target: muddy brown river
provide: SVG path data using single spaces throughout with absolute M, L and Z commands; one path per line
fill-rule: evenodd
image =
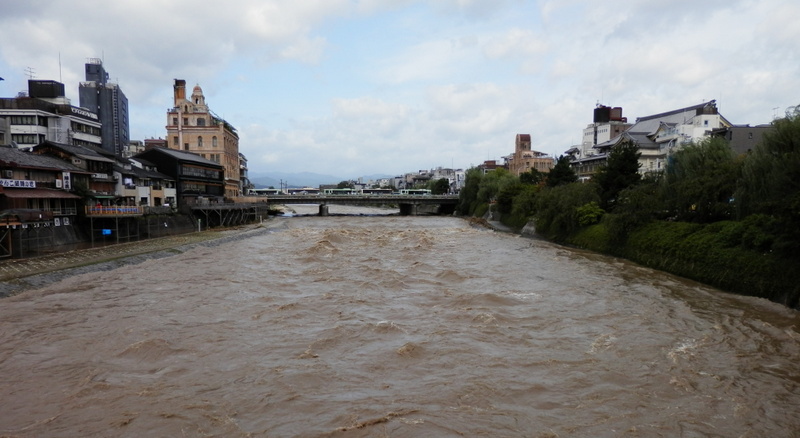
M 471 226 L 456 217 L 338 216 L 278 218 L 267 222 L 268 232 L 214 247 L 198 247 L 173 256 L 103 272 L 83 274 L 0 301 L 0 436 L 17 437 L 764 437 L 800 437 L 800 314 L 765 300 L 736 296 L 621 260 Z

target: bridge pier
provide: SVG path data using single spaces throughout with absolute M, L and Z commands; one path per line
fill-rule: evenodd
M 328 216 L 329 214 L 329 206 L 326 204 L 320 204 L 319 207 L 319 216 Z
M 419 212 L 418 211 L 419 209 L 417 204 L 404 203 L 399 204 L 400 215 L 405 216 L 417 216 Z

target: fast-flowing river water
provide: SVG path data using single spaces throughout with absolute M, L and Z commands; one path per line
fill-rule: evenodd
M 456 217 L 285 217 L 268 221 L 269 231 L 214 247 L 198 247 L 173 256 L 103 272 L 83 274 L 0 301 L 0 437 L 197 437 L 800 437 L 800 317 L 797 312 L 763 300 L 732 295 L 620 260 L 473 226 Z

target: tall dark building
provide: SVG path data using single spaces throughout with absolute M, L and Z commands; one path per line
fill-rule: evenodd
M 102 144 L 103 149 L 118 156 L 122 156 L 124 147 L 129 143 L 129 122 L 128 101 L 118 84 L 108 82 L 108 74 L 103 67 L 102 60 L 92 57 L 85 65 L 86 82 L 80 82 L 79 89 L 80 106 L 97 114 L 102 124 L 101 130 Z

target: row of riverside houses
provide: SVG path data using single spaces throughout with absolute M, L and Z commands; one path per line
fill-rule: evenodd
M 744 154 L 755 148 L 760 141 L 764 133 L 772 129 L 772 125 L 734 125 L 719 113 L 715 99 L 699 104 L 666 112 L 638 118 L 630 125 L 622 114 L 622 108 L 597 105 L 594 112 L 594 121 L 584 129 L 582 144 L 569 149 L 566 153 L 570 158 L 572 166 L 581 180 L 589 179 L 606 161 L 609 153 L 615 146 L 629 140 L 638 147 L 640 152 L 640 173 L 658 172 L 664 169 L 670 155 L 685 145 L 715 136 L 727 139 L 733 152 L 737 154 Z
M 29 256 L 57 250 L 112 232 L 118 237 L 122 232 L 120 221 L 127 221 L 127 226 L 139 219 L 177 212 L 178 208 L 238 201 L 249 186 L 246 158 L 238 152 L 238 135 L 231 125 L 208 110 L 200 89 L 196 86 L 191 101 L 178 91 L 180 80 L 176 80 L 175 106 L 168 113 L 168 140 L 173 126 L 178 126 L 173 144 L 153 139 L 143 142 L 131 142 L 128 138 L 127 100 L 117 85 L 105 82 L 108 76 L 97 59 L 86 64 L 87 81 L 80 84 L 81 107 L 73 106 L 65 96 L 63 83 L 46 80 L 29 80 L 27 90 L 14 98 L 0 98 L 0 258 Z M 201 148 L 207 135 L 207 150 Z
M 734 125 L 719 113 L 715 99 L 699 104 L 666 112 L 638 118 L 632 124 L 623 116 L 621 107 L 610 107 L 599 104 L 595 107 L 593 121 L 583 130 L 582 144 L 571 146 L 565 153 L 580 180 L 586 181 L 604 165 L 613 147 L 628 140 L 638 146 L 640 153 L 640 173 L 663 171 L 670 155 L 686 144 L 714 136 L 726 138 L 735 154 L 744 154 L 756 147 L 765 133 L 772 129 L 772 125 Z M 527 134 L 517 134 L 514 154 L 504 157 L 505 163 L 501 166 L 493 162 L 485 162 L 481 167 L 486 171 L 502 166 L 517 175 L 532 169 L 545 172 L 552 168 L 555 160 L 543 153 L 531 150 L 531 136 Z

